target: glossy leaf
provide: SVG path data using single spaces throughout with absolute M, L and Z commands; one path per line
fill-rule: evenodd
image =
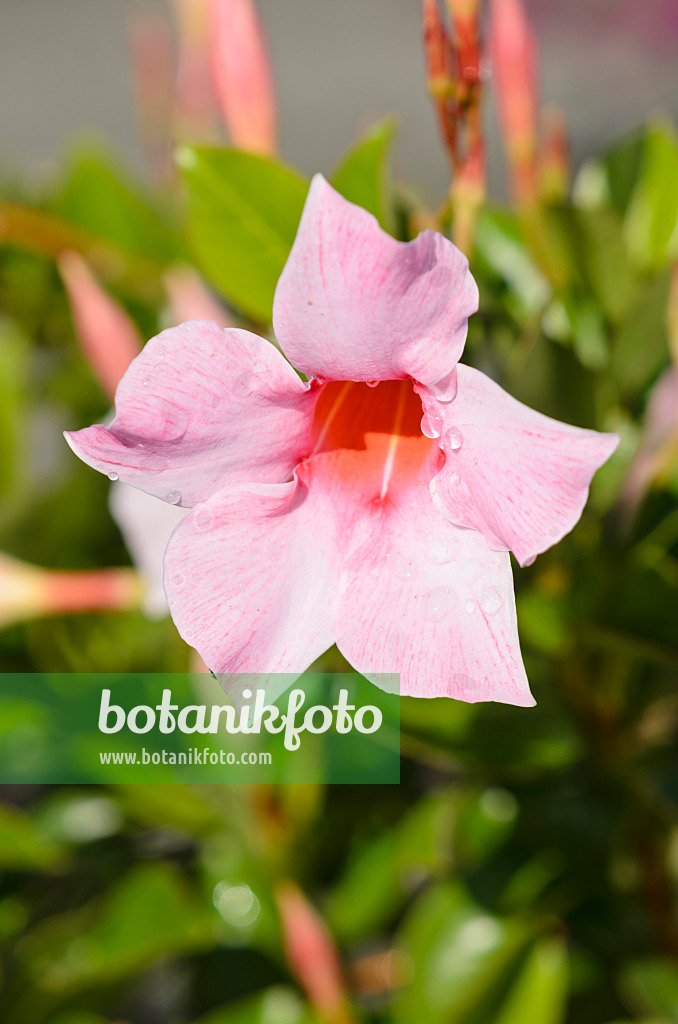
M 649 129 L 643 148 L 642 167 L 626 217 L 626 235 L 630 251 L 643 268 L 658 269 L 678 254 L 678 163 L 678 137 L 672 125 L 665 122 L 656 122 Z
M 273 160 L 239 150 L 182 146 L 177 152 L 177 161 L 187 192 L 187 232 L 197 259 L 204 273 L 238 309 L 254 319 L 265 323 L 270 321 L 275 288 L 295 237 L 308 187 L 307 181 L 294 170 Z
M 391 157 L 396 128 L 395 120 L 388 118 L 370 127 L 344 157 L 330 178 L 331 184 L 347 199 L 374 214 L 384 230 L 393 231 L 394 222 L 391 192 Z

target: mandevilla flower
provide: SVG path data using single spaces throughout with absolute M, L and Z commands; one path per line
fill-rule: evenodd
M 613 452 L 618 438 L 558 423 L 520 404 L 480 372 L 460 363 L 469 317 L 477 308 L 478 292 L 463 254 L 441 235 L 427 230 L 407 244 L 385 234 L 370 214 L 346 201 L 318 175 L 313 181 L 294 246 L 276 289 L 273 320 L 277 338 L 287 358 L 310 379 L 304 383 L 275 347 L 252 333 L 207 322 L 188 322 L 152 338 L 117 387 L 115 419 L 108 428 L 98 425 L 67 435 L 71 447 L 88 464 L 169 502 L 192 508 L 173 533 L 165 554 L 165 584 L 172 616 L 180 632 L 215 672 L 301 673 L 334 642 L 356 670 L 369 677 L 398 672 L 403 694 L 533 704 L 519 650 L 509 549 L 523 565 L 561 539 L 579 520 L 593 473 Z

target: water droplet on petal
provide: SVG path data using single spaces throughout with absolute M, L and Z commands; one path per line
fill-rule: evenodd
M 463 436 L 458 428 L 454 427 L 445 433 L 442 439 L 439 443 L 441 448 L 445 451 L 450 450 L 457 451 L 463 446 Z
M 472 558 L 466 561 L 463 565 L 461 571 L 463 578 L 469 580 L 473 580 L 478 578 L 482 572 L 482 565 L 479 559 Z
M 483 612 L 491 616 L 497 614 L 503 603 L 503 596 L 493 587 L 485 587 L 481 595 L 480 606 Z
M 421 429 L 423 434 L 427 437 L 433 439 L 440 437 L 443 420 L 441 415 L 437 410 L 430 408 L 424 414 L 421 421 Z
M 150 383 L 150 379 L 148 378 L 146 378 L 142 380 L 142 386 L 144 387 L 148 387 Z
M 470 599 L 465 602 L 465 608 L 466 612 L 470 614 L 473 613 L 476 607 L 476 602 Z
M 266 365 L 262 362 L 257 362 L 252 367 L 252 373 L 257 374 L 257 375 L 262 374 L 266 372 Z
M 178 587 L 182 587 L 185 581 L 184 577 L 182 573 L 175 573 L 170 578 L 170 582 L 173 586 Z
M 457 391 L 457 370 L 455 365 L 453 370 L 435 383 L 428 386 L 428 390 L 434 398 L 443 403 L 449 403 L 456 397 Z
M 427 552 L 429 560 L 435 564 L 444 564 L 453 561 L 453 551 L 446 539 L 438 539 L 433 539 L 430 544 Z
M 211 510 L 207 509 L 202 509 L 197 512 L 194 519 L 194 527 L 197 532 L 204 533 L 209 531 L 214 528 L 215 522 L 215 517 Z
M 454 592 L 451 588 L 443 586 L 439 586 L 434 588 L 425 595 L 425 610 L 426 614 L 436 621 L 440 621 L 451 613 L 454 596 Z
M 371 388 L 373 388 L 377 387 L 380 382 L 378 379 L 376 380 L 372 380 L 366 381 L 367 386 Z
M 532 565 L 533 565 L 536 560 L 537 555 L 536 554 L 525 560 L 522 564 L 523 567 L 528 567 Z
M 178 505 L 181 501 L 181 495 L 179 491 L 174 490 L 169 492 L 166 498 L 167 502 L 173 505 Z
M 109 472 L 108 475 L 109 480 L 114 481 L 112 482 L 118 481 L 119 477 L 118 473 L 113 472 Z

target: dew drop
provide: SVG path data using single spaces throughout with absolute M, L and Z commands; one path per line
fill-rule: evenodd
M 426 614 L 436 621 L 440 621 L 444 618 L 449 615 L 452 610 L 451 606 L 454 593 L 450 588 L 443 586 L 439 586 L 434 588 L 425 595 L 425 608 Z
M 118 481 L 119 477 L 118 473 L 113 472 L 109 472 L 108 475 L 109 480 L 114 481 L 112 482 Z
M 522 567 L 528 567 L 532 565 L 533 565 L 536 560 L 537 555 L 535 554 L 529 558 L 525 559 L 522 564 Z
M 463 564 L 461 572 L 463 577 L 467 580 L 473 580 L 478 578 L 482 572 L 482 565 L 479 559 L 472 558 L 468 560 Z
M 493 587 L 485 587 L 482 593 L 480 601 L 480 606 L 483 612 L 491 616 L 497 614 L 503 603 L 503 596 Z
M 465 602 L 465 608 L 466 612 L 470 614 L 473 613 L 476 607 L 476 602 L 470 599 Z
M 172 585 L 176 587 L 182 587 L 185 581 L 183 574 L 179 573 L 171 575 L 170 581 Z
M 423 434 L 427 437 L 433 439 L 440 437 L 443 419 L 441 415 L 434 409 L 429 409 L 424 414 L 421 421 L 421 429 Z
M 266 372 L 266 365 L 262 362 L 257 362 L 252 367 L 252 373 L 259 375 Z
M 444 451 L 448 450 L 457 451 L 463 446 L 463 436 L 458 428 L 453 427 L 444 434 L 441 442 L 439 442 L 440 446 Z
M 169 492 L 166 498 L 167 502 L 173 505 L 178 505 L 181 501 L 181 495 L 179 491 L 174 490 Z
M 146 378 L 142 380 L 142 386 L 144 387 L 148 387 L 150 383 L 150 379 L 148 378 Z
M 456 396 L 457 392 L 457 372 L 456 367 L 435 383 L 428 386 L 429 392 L 440 402 L 447 403 L 451 402 Z
M 460 485 L 462 480 L 461 475 L 457 472 L 452 472 L 448 480 L 448 484 L 450 488 L 458 488 Z
M 367 386 L 371 388 L 373 388 L 377 387 L 379 383 L 380 383 L 378 379 L 376 380 L 372 380 L 366 381 Z
M 198 512 L 194 521 L 194 527 L 197 532 L 204 533 L 209 531 L 214 528 L 215 516 L 209 509 L 203 509 Z
M 448 544 L 446 540 L 440 539 L 433 539 L 430 544 L 427 553 L 429 560 L 435 564 L 444 564 L 453 561 L 453 553 L 451 548 Z

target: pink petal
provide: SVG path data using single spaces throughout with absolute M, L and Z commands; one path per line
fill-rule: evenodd
M 331 505 L 322 492 L 309 502 L 307 486 L 300 480 L 275 485 L 245 485 L 225 488 L 192 511 L 173 533 L 165 557 L 165 587 L 172 616 L 183 639 L 197 649 L 211 671 L 225 673 L 301 673 L 332 644 L 331 615 L 339 575 L 332 552 L 337 551 Z
M 125 374 L 116 394 L 116 417 L 108 428 L 99 424 L 65 436 L 73 449 L 89 466 L 174 504 L 191 507 L 227 484 L 253 479 L 262 482 L 285 481 L 311 446 L 310 434 L 317 389 L 302 383 L 277 350 L 268 342 L 244 330 L 222 329 L 215 323 L 195 321 L 165 331 L 150 341 Z
M 428 489 L 432 466 L 438 463 L 437 448 L 425 438 L 368 433 L 362 447 L 318 454 L 299 467 L 297 484 L 227 488 L 193 511 L 174 532 L 165 559 L 165 584 L 172 615 L 183 637 L 199 650 L 209 667 L 218 672 L 300 673 L 334 641 L 357 670 L 371 677 L 400 672 L 402 692 L 422 696 L 448 695 L 471 701 L 494 699 L 524 705 L 532 703 L 519 652 L 509 555 L 490 550 L 482 535 L 454 527 L 434 508 Z
M 517 628 L 512 575 L 508 553 L 491 550 L 481 533 L 458 528 L 445 519 L 432 504 L 427 487 L 417 483 L 400 492 L 393 501 L 365 520 L 355 534 L 352 552 L 343 560 L 342 583 L 336 616 L 337 647 L 357 670 L 369 678 L 385 673 L 400 673 L 400 694 L 421 697 L 447 696 L 470 702 L 491 700 L 525 706 L 534 704 L 521 658 Z
M 464 255 L 440 234 L 427 230 L 411 243 L 398 242 L 382 230 L 372 215 L 343 199 L 320 175 L 314 177 L 295 242 L 276 289 L 273 316 L 275 333 L 288 359 L 306 374 L 332 380 L 381 380 L 411 377 L 433 387 L 438 381 L 442 390 L 464 347 L 468 318 L 478 307 L 478 292 Z
M 97 279 L 84 259 L 77 252 L 67 251 L 59 257 L 59 270 L 66 288 L 80 344 L 86 357 L 104 390 L 112 397 L 130 363 L 141 351 L 141 338 L 135 324 L 121 305 L 108 295 Z
M 458 368 L 458 392 L 453 402 L 444 405 L 422 392 L 422 399 L 429 421 L 437 422 L 447 462 L 430 487 L 435 500 L 454 524 L 481 531 L 490 545 L 512 550 L 521 565 L 529 564 L 538 555 L 562 539 L 577 523 L 587 500 L 589 484 L 596 470 L 608 459 L 618 444 L 618 437 L 560 423 L 521 404 L 481 372 L 461 364 Z
M 234 146 L 268 155 L 276 152 L 276 102 L 272 71 L 267 48 L 254 0 L 209 0 L 209 17 L 208 40 L 213 84 L 227 131 Z

